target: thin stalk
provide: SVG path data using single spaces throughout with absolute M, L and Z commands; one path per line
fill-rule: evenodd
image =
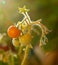
M 17 27 L 25 21 L 26 17 L 24 17 L 22 21 L 17 23 L 16 27 Z
M 27 12 L 25 14 L 27 17 L 29 21 L 30 24 L 31 22 L 31 20 Z
M 12 56 L 11 55 L 11 60 L 9 56 L 8 65 L 15 65 L 14 61 L 14 57 Z
M 23 46 L 21 44 L 18 51 L 18 56 L 17 54 L 18 60 L 18 64 L 20 65 L 21 64 L 21 60 L 22 52 Z
M 26 17 L 26 21 L 30 23 L 31 23 L 31 20 L 27 12 L 26 12 L 22 14 Z
M 26 65 L 27 60 L 29 51 L 29 46 L 27 44 L 26 48 L 23 60 L 21 64 L 22 65 Z
M 20 57 L 22 53 L 23 46 L 21 45 L 18 52 L 18 56 Z
M 13 54 L 11 57 L 11 65 L 15 65 L 14 60 Z

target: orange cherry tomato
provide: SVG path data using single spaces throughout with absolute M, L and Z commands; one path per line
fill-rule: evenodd
M 21 32 L 21 30 L 20 30 L 16 27 L 13 25 L 9 27 L 7 31 L 9 37 L 14 38 L 16 38 L 20 36 Z

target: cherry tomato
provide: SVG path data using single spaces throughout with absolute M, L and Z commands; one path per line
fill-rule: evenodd
M 7 31 L 9 37 L 14 38 L 16 38 L 20 36 L 21 32 L 21 30 L 20 30 L 16 27 L 13 25 L 9 27 Z

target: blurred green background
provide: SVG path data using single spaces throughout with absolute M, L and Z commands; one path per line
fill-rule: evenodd
M 23 17 L 23 15 L 19 14 L 18 11 L 18 7 L 23 7 L 24 5 L 28 6 L 26 7 L 30 9 L 30 10 L 29 14 L 31 18 L 31 20 L 35 20 L 33 21 L 40 19 L 42 19 L 42 23 L 48 27 L 48 29 L 52 30 L 47 36 L 49 40 L 49 42 L 44 46 L 43 46 L 46 51 L 55 50 L 57 50 L 58 48 L 58 0 L 0 0 L 0 33 L 7 32 L 7 28 L 12 24 L 13 24 L 17 23 L 20 19 L 21 21 Z

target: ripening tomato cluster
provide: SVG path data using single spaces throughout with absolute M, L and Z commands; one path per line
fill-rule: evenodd
M 16 38 L 20 36 L 21 32 L 21 30 L 19 30 L 16 26 L 12 25 L 8 28 L 7 32 L 9 37 L 14 38 Z

